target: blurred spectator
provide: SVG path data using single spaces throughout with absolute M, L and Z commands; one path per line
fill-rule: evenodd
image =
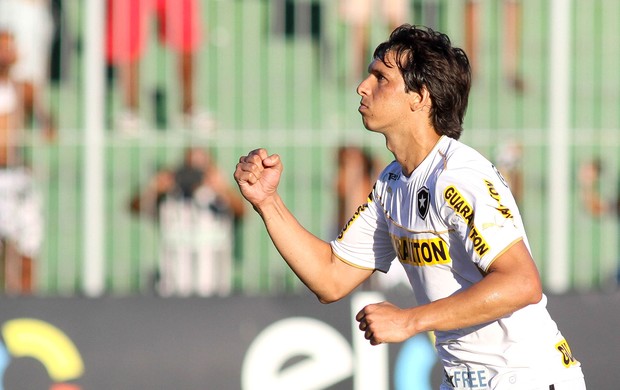
M 502 54 L 502 63 L 504 76 L 512 88 L 517 92 L 523 92 L 525 89 L 525 83 L 518 69 L 518 63 L 520 50 L 521 28 L 521 0 L 500 0 L 503 14 L 503 22 L 499 24 L 504 27 L 502 38 L 502 43 L 497 45 L 503 49 Z M 480 26 L 482 25 L 480 15 L 481 0 L 466 0 L 465 17 L 465 35 L 466 39 L 465 48 L 471 63 L 473 76 L 476 78 L 480 71 Z
M 337 224 L 338 228 L 342 228 L 355 212 L 359 206 L 366 203 L 377 175 L 376 167 L 372 157 L 369 153 L 361 148 L 353 146 L 340 146 L 337 151 L 337 157 L 338 169 L 336 181 L 336 188 L 338 207 L 338 215 Z
M 68 80 L 69 74 L 71 69 L 72 51 L 78 45 L 74 35 L 69 28 L 70 22 L 66 10 L 65 0 L 50 0 L 50 11 L 52 16 L 53 26 L 50 60 L 50 80 L 54 85 Z
M 337 163 L 338 169 L 336 179 L 337 209 L 337 229 L 342 229 L 362 205 L 366 204 L 376 179 L 384 165 L 382 161 L 372 156 L 368 151 L 356 146 L 340 146 L 337 151 Z M 377 272 L 361 286 L 366 290 L 390 290 L 401 285 L 409 287 L 407 278 L 401 267 L 392 267 L 387 274 Z
M 14 64 L 16 60 L 17 54 L 14 38 L 12 31 L 0 27 L 0 129 L 2 132 L 0 136 L 0 164 L 7 165 L 8 161 L 15 158 L 15 151 L 14 144 L 15 132 L 18 127 L 19 109 L 19 100 L 16 85 L 11 76 L 11 68 Z
M 510 140 L 499 146 L 501 147 L 498 149 L 495 160 L 496 167 L 509 185 L 517 204 L 521 204 L 523 193 L 522 155 L 522 148 L 521 144 L 514 140 Z
M 14 34 L 17 51 L 16 61 L 11 71 L 11 75 L 20 93 L 23 119 L 21 125 L 29 126 L 34 120 L 42 130 L 44 137 L 49 140 L 54 139 L 56 135 L 56 126 L 49 110 L 45 103 L 45 95 L 49 82 L 49 75 L 50 55 L 53 33 L 53 22 L 49 0 L 0 0 L 0 24 L 9 28 Z
M 174 295 L 187 296 L 193 294 L 204 296 L 217 294 L 226 295 L 231 292 L 234 224 L 245 212 L 241 196 L 235 188 L 229 185 L 224 176 L 215 165 L 210 155 L 202 148 L 190 147 L 185 150 L 182 164 L 178 168 L 160 170 L 149 182 L 146 188 L 131 199 L 131 209 L 134 213 L 147 214 L 155 217 L 159 224 L 160 234 L 160 277 L 158 287 L 160 294 L 165 296 Z
M 578 174 L 579 186 L 579 195 L 582 203 L 586 211 L 593 217 L 600 217 L 609 212 L 615 211 L 612 205 L 614 203 L 605 201 L 599 190 L 601 176 L 603 168 L 601 159 L 595 158 L 586 161 L 580 166 Z
M 20 108 L 18 95 L 10 74 L 17 55 L 17 49 L 11 32 L 0 29 L 0 246 L 1 272 L 5 292 L 12 295 L 21 294 L 29 294 L 33 292 L 33 263 L 41 246 L 43 235 L 43 222 L 40 196 L 36 188 L 30 171 L 22 164 L 19 152 L 19 128 L 17 124 L 19 117 L 18 113 Z
M 577 177 L 579 187 L 578 192 L 581 203 L 588 215 L 594 218 L 598 218 L 614 216 L 619 223 L 620 221 L 620 188 L 616 188 L 616 195 L 606 199 L 603 195 L 600 190 L 602 174 L 604 169 L 602 159 L 595 157 L 585 161 L 580 165 Z M 611 282 L 613 288 L 618 288 L 620 285 L 620 267 L 618 267 L 612 277 Z M 620 246 L 618 246 L 618 252 L 620 252 Z M 620 261 L 617 257 L 616 261 Z
M 408 0 L 340 0 L 340 11 L 341 19 L 351 28 L 350 38 L 352 50 L 352 65 L 349 74 L 351 83 L 355 84 L 359 83 L 367 72 L 367 66 L 371 55 L 369 42 L 371 35 L 371 28 L 375 12 L 379 6 L 378 12 L 390 32 L 400 25 L 409 21 L 409 7 Z
M 4 286 L 6 293 L 12 295 L 20 294 L 25 295 L 34 293 L 34 263 L 39 253 L 43 238 L 43 223 L 42 200 L 29 169 L 24 166 L 0 167 L 0 221 L 1 255 L 3 260 Z
M 196 106 L 194 90 L 195 84 L 195 58 L 201 44 L 203 24 L 198 0 L 107 0 L 107 33 L 106 50 L 108 63 L 119 68 L 124 110 L 118 118 L 118 125 L 123 132 L 135 133 L 144 125 L 139 115 L 140 103 L 140 61 L 144 55 L 149 29 L 150 15 L 156 14 L 160 41 L 169 46 L 178 54 L 178 71 L 179 85 L 182 95 L 181 110 L 183 114 L 183 127 L 206 132 L 211 132 L 216 124 L 209 112 L 200 112 Z

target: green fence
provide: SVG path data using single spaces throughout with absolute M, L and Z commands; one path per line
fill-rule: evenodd
M 357 110 L 356 82 L 351 80 L 352 33 L 339 14 L 337 1 L 301 0 L 249 0 L 239 1 L 201 0 L 201 15 L 208 38 L 200 50 L 195 87 L 199 104 L 213 113 L 219 126 L 212 137 L 198 137 L 177 127 L 180 101 L 176 55 L 156 43 L 154 26 L 141 70 L 141 115 L 150 132 L 138 138 L 125 138 L 114 124 L 122 105 L 117 75 L 109 74 L 104 145 L 104 274 L 106 293 L 149 293 L 158 255 L 158 233 L 154 222 L 130 215 L 127 208 L 130 196 L 160 166 L 177 162 L 182 148 L 189 144 L 209 147 L 230 180 L 239 155 L 260 146 L 281 154 L 286 168 L 281 184 L 283 197 L 300 221 L 320 238 L 329 239 L 335 232 L 335 155 L 337 146 L 349 143 L 366 147 L 386 162 L 390 159 L 382 138 L 364 131 Z M 479 32 L 477 67 L 463 139 L 498 164 L 510 163 L 522 174 L 523 188 L 519 200 L 535 258 L 546 281 L 553 255 L 548 249 L 550 237 L 555 234 L 549 213 L 549 109 L 554 97 L 549 85 L 552 14 L 549 2 L 533 0 L 510 2 L 479 0 L 477 25 Z M 567 254 L 569 288 L 592 289 L 607 287 L 618 264 L 618 215 L 610 208 L 599 215 L 591 215 L 582 202 L 579 175 L 580 165 L 592 159 L 601 159 L 603 170 L 595 187 L 610 206 L 617 197 L 620 114 L 620 47 L 617 43 L 619 32 L 620 2 L 613 0 L 565 1 L 571 16 L 569 165 L 569 232 Z M 85 89 L 83 53 L 86 47 L 98 43 L 86 41 L 85 2 L 63 2 L 66 77 L 49 88 L 47 101 L 59 122 L 59 138 L 53 143 L 45 142 L 33 128 L 25 146 L 45 198 L 46 238 L 37 266 L 37 287 L 42 294 L 74 294 L 84 290 L 84 270 L 90 258 L 85 253 L 84 222 L 90 210 L 84 210 L 84 139 L 85 107 L 92 92 Z M 237 227 L 234 290 L 251 294 L 301 291 L 300 285 L 272 247 L 259 217 L 250 212 Z M 466 46 L 466 1 L 420 0 L 410 3 L 411 23 L 432 25 L 447 33 L 457 45 Z M 512 4 L 518 4 L 521 21 L 516 68 L 524 83 L 516 85 L 506 74 L 506 9 Z M 370 43 L 373 47 L 387 36 L 387 25 L 373 12 Z M 162 111 L 168 122 L 162 127 Z

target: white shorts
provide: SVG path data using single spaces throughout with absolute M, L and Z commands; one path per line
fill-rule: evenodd
M 558 382 L 554 383 L 553 386 L 545 387 L 544 390 L 550 390 L 548 389 L 559 390 L 586 390 L 585 380 L 582 378 L 576 379 Z
M 0 238 L 10 240 L 22 254 L 33 258 L 37 256 L 42 243 L 44 228 L 41 197 L 35 186 L 31 173 L 23 167 L 0 168 Z
M 586 386 L 584 378 L 573 379 L 554 383 L 555 384 L 549 385 L 544 385 L 544 386 L 531 389 L 522 389 L 525 390 L 586 390 Z M 453 390 L 454 388 L 444 383 L 440 384 L 440 390 Z

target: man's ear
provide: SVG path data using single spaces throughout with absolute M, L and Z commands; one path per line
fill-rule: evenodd
M 418 93 L 413 91 L 409 93 L 411 94 L 409 101 L 410 99 L 410 108 L 412 112 L 414 112 L 418 111 L 421 106 L 422 96 Z
M 425 108 L 430 109 L 431 105 L 430 93 L 428 91 L 426 87 L 422 87 L 419 93 L 417 92 L 412 92 L 411 104 L 410 105 L 412 111 L 414 112 L 422 110 Z

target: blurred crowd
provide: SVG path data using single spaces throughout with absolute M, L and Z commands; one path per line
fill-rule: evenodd
M 0 0 L 0 280 L 7 295 L 36 293 L 36 263 L 46 234 L 42 194 L 24 151 L 24 138 L 36 134 L 49 143 L 57 142 L 61 128 L 49 95 L 49 85 L 61 81 L 69 68 L 67 50 L 79 50 L 81 39 L 69 33 L 66 24 L 68 3 L 61 0 Z M 121 134 L 139 139 L 155 128 L 176 129 L 188 134 L 216 138 L 217 115 L 198 100 L 196 74 L 200 67 L 198 53 L 204 49 L 210 36 L 203 15 L 203 0 L 106 0 L 104 49 L 110 90 L 118 89 L 120 103 L 111 112 L 109 127 Z M 129 202 L 129 211 L 138 218 L 146 217 L 156 223 L 160 235 L 157 267 L 153 272 L 154 288 L 162 295 L 226 295 L 233 291 L 231 278 L 234 261 L 235 232 L 245 213 L 244 203 L 237 190 L 229 182 L 228 170 L 217 165 L 214 150 L 196 146 L 189 139 L 177 166 L 159 168 L 152 177 L 142 180 Z M 344 80 L 353 88 L 366 74 L 373 29 L 382 28 L 382 36 L 400 24 L 416 21 L 440 29 L 443 1 L 383 0 L 338 0 L 338 20 L 350 36 Z M 342 227 L 359 206 L 364 203 L 382 164 L 364 148 L 343 142 L 335 152 L 339 172 L 332 191 L 337 202 L 336 230 Z M 153 93 L 155 119 L 146 117 L 141 72 L 148 42 L 173 53 L 176 63 L 172 78 L 180 96 L 178 106 L 168 115 L 166 83 L 157 84 Z M 505 80 L 517 94 L 526 91 L 526 82 L 520 72 L 518 60 L 521 43 L 521 1 L 505 0 L 501 2 L 503 22 L 501 63 Z M 479 0 L 463 0 L 464 47 L 471 59 L 475 80 L 483 67 L 480 60 L 482 15 Z M 615 203 L 602 200 L 595 191 L 601 164 L 593 162 L 579 171 L 583 207 L 594 215 L 616 210 Z M 521 145 L 509 143 L 497 154 L 496 165 L 511 184 L 518 203 L 522 199 Z M 388 287 L 401 282 L 398 277 L 390 281 L 377 281 Z M 290 5 L 292 0 L 277 3 Z
M 47 142 L 57 142 L 58 126 L 49 103 L 49 84 L 61 80 L 68 68 L 66 50 L 80 49 L 80 37 L 73 37 L 68 34 L 66 6 L 76 5 L 58 0 L 0 0 L 0 280 L 3 290 L 10 295 L 36 293 L 36 260 L 43 244 L 45 223 L 42 197 L 25 152 L 28 136 L 39 135 Z M 232 222 L 244 212 L 238 195 L 229 186 L 207 151 L 188 147 L 185 160 L 179 169 L 159 171 L 143 195 L 132 200 L 132 212 L 154 214 L 162 232 L 161 269 L 161 290 L 162 294 L 201 295 L 230 292 L 230 285 L 225 280 L 230 272 L 232 252 Z M 178 54 L 178 85 L 182 95 L 179 120 L 175 125 L 183 129 L 210 134 L 216 124 L 210 112 L 201 109 L 195 101 L 195 54 L 203 44 L 204 31 L 199 0 L 106 0 L 105 54 L 111 80 L 117 82 L 122 93 L 122 107 L 116 115 L 112 128 L 126 135 L 138 135 L 150 127 L 140 113 L 140 66 L 150 35 L 151 18 L 157 25 L 158 41 Z M 139 201 L 150 197 L 148 190 L 158 184 L 153 204 Z M 198 270 L 197 285 L 187 280 L 194 278 L 194 263 Z M 200 246 L 212 248 L 211 253 L 201 250 Z M 168 259 L 178 257 L 174 265 Z

